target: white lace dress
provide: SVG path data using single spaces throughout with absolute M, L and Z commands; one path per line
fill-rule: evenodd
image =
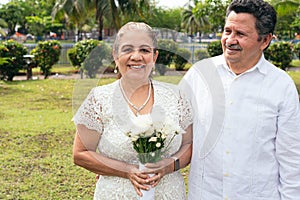
M 133 148 L 132 143 L 130 138 L 124 134 L 126 130 L 126 126 L 131 119 L 136 117 L 130 109 L 122 95 L 119 85 L 119 80 L 110 84 L 97 87 L 93 89 L 80 107 L 73 119 L 75 124 L 82 124 L 90 129 L 98 131 L 101 136 L 98 146 L 98 151 L 102 154 L 110 158 L 133 164 L 138 164 L 137 154 Z M 176 86 L 169 84 L 156 81 L 152 81 L 154 90 L 154 104 L 151 112 L 148 116 L 162 116 L 173 120 L 179 123 L 182 128 L 186 129 L 192 122 L 191 110 L 190 105 L 186 99 L 182 97 Z M 129 179 L 111 176 L 101 176 L 97 182 L 94 195 L 94 199 L 109 200 L 138 200 L 139 196 L 135 192 L 134 188 Z M 155 199 L 160 200 L 180 200 L 186 199 L 185 194 L 186 190 L 182 175 L 178 171 L 164 176 L 155 190 Z M 180 149 L 182 135 L 177 135 L 172 142 L 164 156 L 169 157 Z M 168 136 L 166 142 L 170 141 L 171 136 Z

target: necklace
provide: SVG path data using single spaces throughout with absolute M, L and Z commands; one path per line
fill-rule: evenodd
M 138 107 L 131 102 L 127 97 L 123 88 L 121 81 L 123 79 L 120 79 L 119 84 L 122 94 L 128 104 L 138 113 L 135 114 L 140 115 L 140 111 L 144 108 L 149 101 L 150 100 L 152 87 L 151 84 L 151 80 L 149 80 L 149 85 L 148 96 L 144 103 L 139 107 Z

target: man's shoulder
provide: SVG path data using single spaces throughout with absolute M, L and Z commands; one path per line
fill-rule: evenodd
M 200 60 L 193 64 L 192 68 L 199 70 L 199 68 L 205 67 L 208 66 L 214 66 L 216 67 L 225 63 L 225 60 L 223 55 L 218 55 L 220 56 L 216 56 Z

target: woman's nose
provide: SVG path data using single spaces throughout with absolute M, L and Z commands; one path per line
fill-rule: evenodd
M 130 58 L 136 60 L 137 59 L 141 59 L 141 53 L 140 55 L 139 50 L 134 50 L 131 55 Z

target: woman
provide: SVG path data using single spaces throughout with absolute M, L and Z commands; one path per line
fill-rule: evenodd
M 190 162 L 192 142 L 191 111 L 189 104 L 180 94 L 176 87 L 170 84 L 154 81 L 149 78 L 158 56 L 156 48 L 156 35 L 148 25 L 141 23 L 129 22 L 122 27 L 118 33 L 113 48 L 113 56 L 117 67 L 121 75 L 120 79 L 110 84 L 94 88 L 90 93 L 73 118 L 77 131 L 74 142 L 73 155 L 75 164 L 101 175 L 96 185 L 94 199 L 139 199 L 142 194 L 142 190 L 147 190 L 151 187 L 155 187 L 155 199 L 185 199 L 185 187 L 183 178 L 177 168 L 183 168 Z M 165 151 L 163 159 L 154 164 L 147 163 L 144 171 L 139 170 L 137 154 L 132 146 L 132 140 L 125 134 L 131 122 L 137 119 L 150 119 L 160 121 L 170 120 L 174 121 L 184 129 L 186 133 L 177 135 L 171 140 L 172 135 L 167 135 L 166 141 L 171 143 Z

